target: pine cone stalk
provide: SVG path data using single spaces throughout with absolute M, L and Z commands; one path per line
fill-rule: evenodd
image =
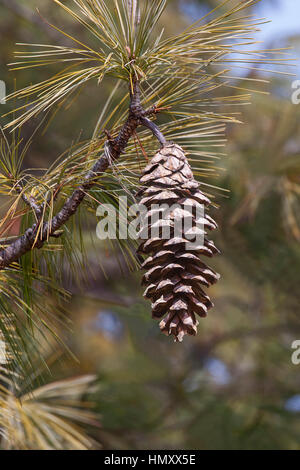
M 138 250 L 139 254 L 148 255 L 141 267 L 146 270 L 141 283 L 146 287 L 144 297 L 152 301 L 152 317 L 161 319 L 160 326 L 161 331 L 167 335 L 173 335 L 176 341 L 181 341 L 185 335 L 196 335 L 198 323 L 197 316 L 205 317 L 208 311 L 213 305 L 208 295 L 204 292 L 203 287 L 208 287 L 216 282 L 220 276 L 206 265 L 201 259 L 202 255 L 210 257 L 220 252 L 207 237 L 207 230 L 217 229 L 217 225 L 207 212 L 210 201 L 200 189 L 200 184 L 195 180 L 186 156 L 182 148 L 175 144 L 168 143 L 158 151 L 144 170 L 140 180 L 142 187 L 139 193 L 141 197 L 140 203 L 146 206 L 146 223 L 141 232 L 141 243 Z M 178 226 L 183 229 L 178 233 Z

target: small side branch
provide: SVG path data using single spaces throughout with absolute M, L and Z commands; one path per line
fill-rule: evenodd
M 151 131 L 153 134 L 158 140 L 162 146 L 165 146 L 167 143 L 167 141 L 165 137 L 162 133 L 157 125 L 152 121 L 145 117 L 144 117 L 142 118 L 141 119 L 141 123 L 146 127 L 151 130 Z
M 34 197 L 32 196 L 27 196 L 21 184 L 19 183 L 17 183 L 16 188 L 17 192 L 20 194 L 22 199 L 27 206 L 31 208 L 34 213 L 35 213 L 37 220 L 40 220 L 42 215 L 42 209 L 37 203 Z

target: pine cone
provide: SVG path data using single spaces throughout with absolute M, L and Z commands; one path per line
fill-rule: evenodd
M 214 229 L 218 227 L 214 221 L 203 209 L 209 205 L 210 201 L 199 189 L 199 183 L 195 181 L 191 168 L 182 148 L 174 144 L 166 144 L 152 159 L 144 170 L 140 181 L 143 185 L 138 194 L 142 197 L 140 203 L 147 207 L 146 224 L 141 232 L 143 240 L 139 247 L 138 252 L 143 254 L 150 255 L 141 266 L 147 271 L 143 277 L 142 284 L 146 286 L 144 297 L 152 300 L 152 318 L 163 318 L 160 323 L 160 330 L 167 335 L 174 335 L 176 341 L 182 341 L 185 334 L 193 335 L 197 333 L 198 322 L 195 316 L 205 317 L 208 311 L 213 305 L 210 299 L 203 290 L 202 286 L 208 287 L 216 282 L 220 276 L 206 265 L 200 258 L 201 254 L 210 257 L 219 252 L 212 241 L 207 240 L 206 229 Z M 178 236 L 175 225 L 182 219 L 189 222 L 188 230 Z M 176 205 L 175 210 L 164 211 L 157 207 L 162 204 Z M 163 235 L 163 230 L 167 227 L 171 230 L 168 239 Z M 152 217 L 159 213 L 161 218 L 153 223 Z M 198 238 L 202 233 L 201 243 L 197 243 Z M 157 231 L 153 237 L 154 227 Z M 199 209 L 202 214 L 199 218 Z

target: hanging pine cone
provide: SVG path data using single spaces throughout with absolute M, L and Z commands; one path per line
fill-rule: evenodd
M 193 335 L 197 333 L 198 322 L 195 316 L 205 317 L 208 311 L 213 305 L 209 298 L 203 290 L 202 286 L 208 287 L 216 282 L 220 276 L 206 265 L 200 258 L 201 254 L 210 257 L 219 252 L 212 241 L 207 240 L 206 229 L 214 229 L 218 227 L 211 217 L 203 211 L 203 207 L 207 207 L 211 202 L 199 189 L 199 183 L 195 181 L 191 168 L 182 148 L 174 144 L 166 144 L 152 159 L 144 170 L 141 178 L 142 188 L 138 194 L 142 197 L 140 203 L 147 207 L 147 224 L 142 231 L 143 241 L 139 247 L 138 252 L 149 256 L 141 266 L 146 272 L 141 283 L 146 287 L 144 297 L 152 301 L 152 318 L 163 318 L 160 323 L 160 330 L 167 335 L 174 335 L 176 341 L 182 341 L 185 334 Z M 181 218 L 190 221 L 189 230 L 178 236 L 175 230 L 176 224 Z M 165 212 L 156 206 L 161 204 L 176 205 L 175 210 Z M 169 226 L 170 234 L 167 240 L 163 235 L 163 230 Z M 159 214 L 160 219 L 153 224 L 153 214 Z M 197 244 L 197 235 L 202 235 L 202 242 Z M 159 231 L 153 236 L 154 227 Z M 203 215 L 199 218 L 199 207 Z M 145 229 L 147 234 L 145 240 Z

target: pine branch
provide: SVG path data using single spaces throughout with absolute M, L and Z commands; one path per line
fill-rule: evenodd
M 160 130 L 156 124 L 147 118 L 145 117 L 144 116 L 141 120 L 141 123 L 146 127 L 150 129 L 153 134 L 158 140 L 162 146 L 166 145 L 167 143 L 167 141 L 165 137 Z
M 34 197 L 32 196 L 27 196 L 21 184 L 17 182 L 16 187 L 17 192 L 21 195 L 21 196 L 26 205 L 35 213 L 37 220 L 40 220 L 42 215 L 43 209 L 37 203 Z
M 76 188 L 71 196 L 64 204 L 60 211 L 49 221 L 45 222 L 41 229 L 38 223 L 27 229 L 25 233 L 5 248 L 0 251 L 0 270 L 5 269 L 13 263 L 17 261 L 25 254 L 34 248 L 41 248 L 50 237 L 60 237 L 63 233 L 61 229 L 76 212 L 78 208 L 85 198 L 86 194 L 95 184 L 97 180 L 110 166 L 113 161 L 117 160 L 124 151 L 128 143 L 138 126 L 142 124 L 152 130 L 163 146 L 165 139 L 160 132 L 157 126 L 145 117 L 157 112 L 157 108 L 153 107 L 146 110 L 141 107 L 139 84 L 134 81 L 131 95 L 128 118 L 122 127 L 118 135 L 114 140 L 106 141 L 104 153 L 87 173 L 82 184 Z M 26 196 L 26 201 L 32 208 L 32 203 Z

